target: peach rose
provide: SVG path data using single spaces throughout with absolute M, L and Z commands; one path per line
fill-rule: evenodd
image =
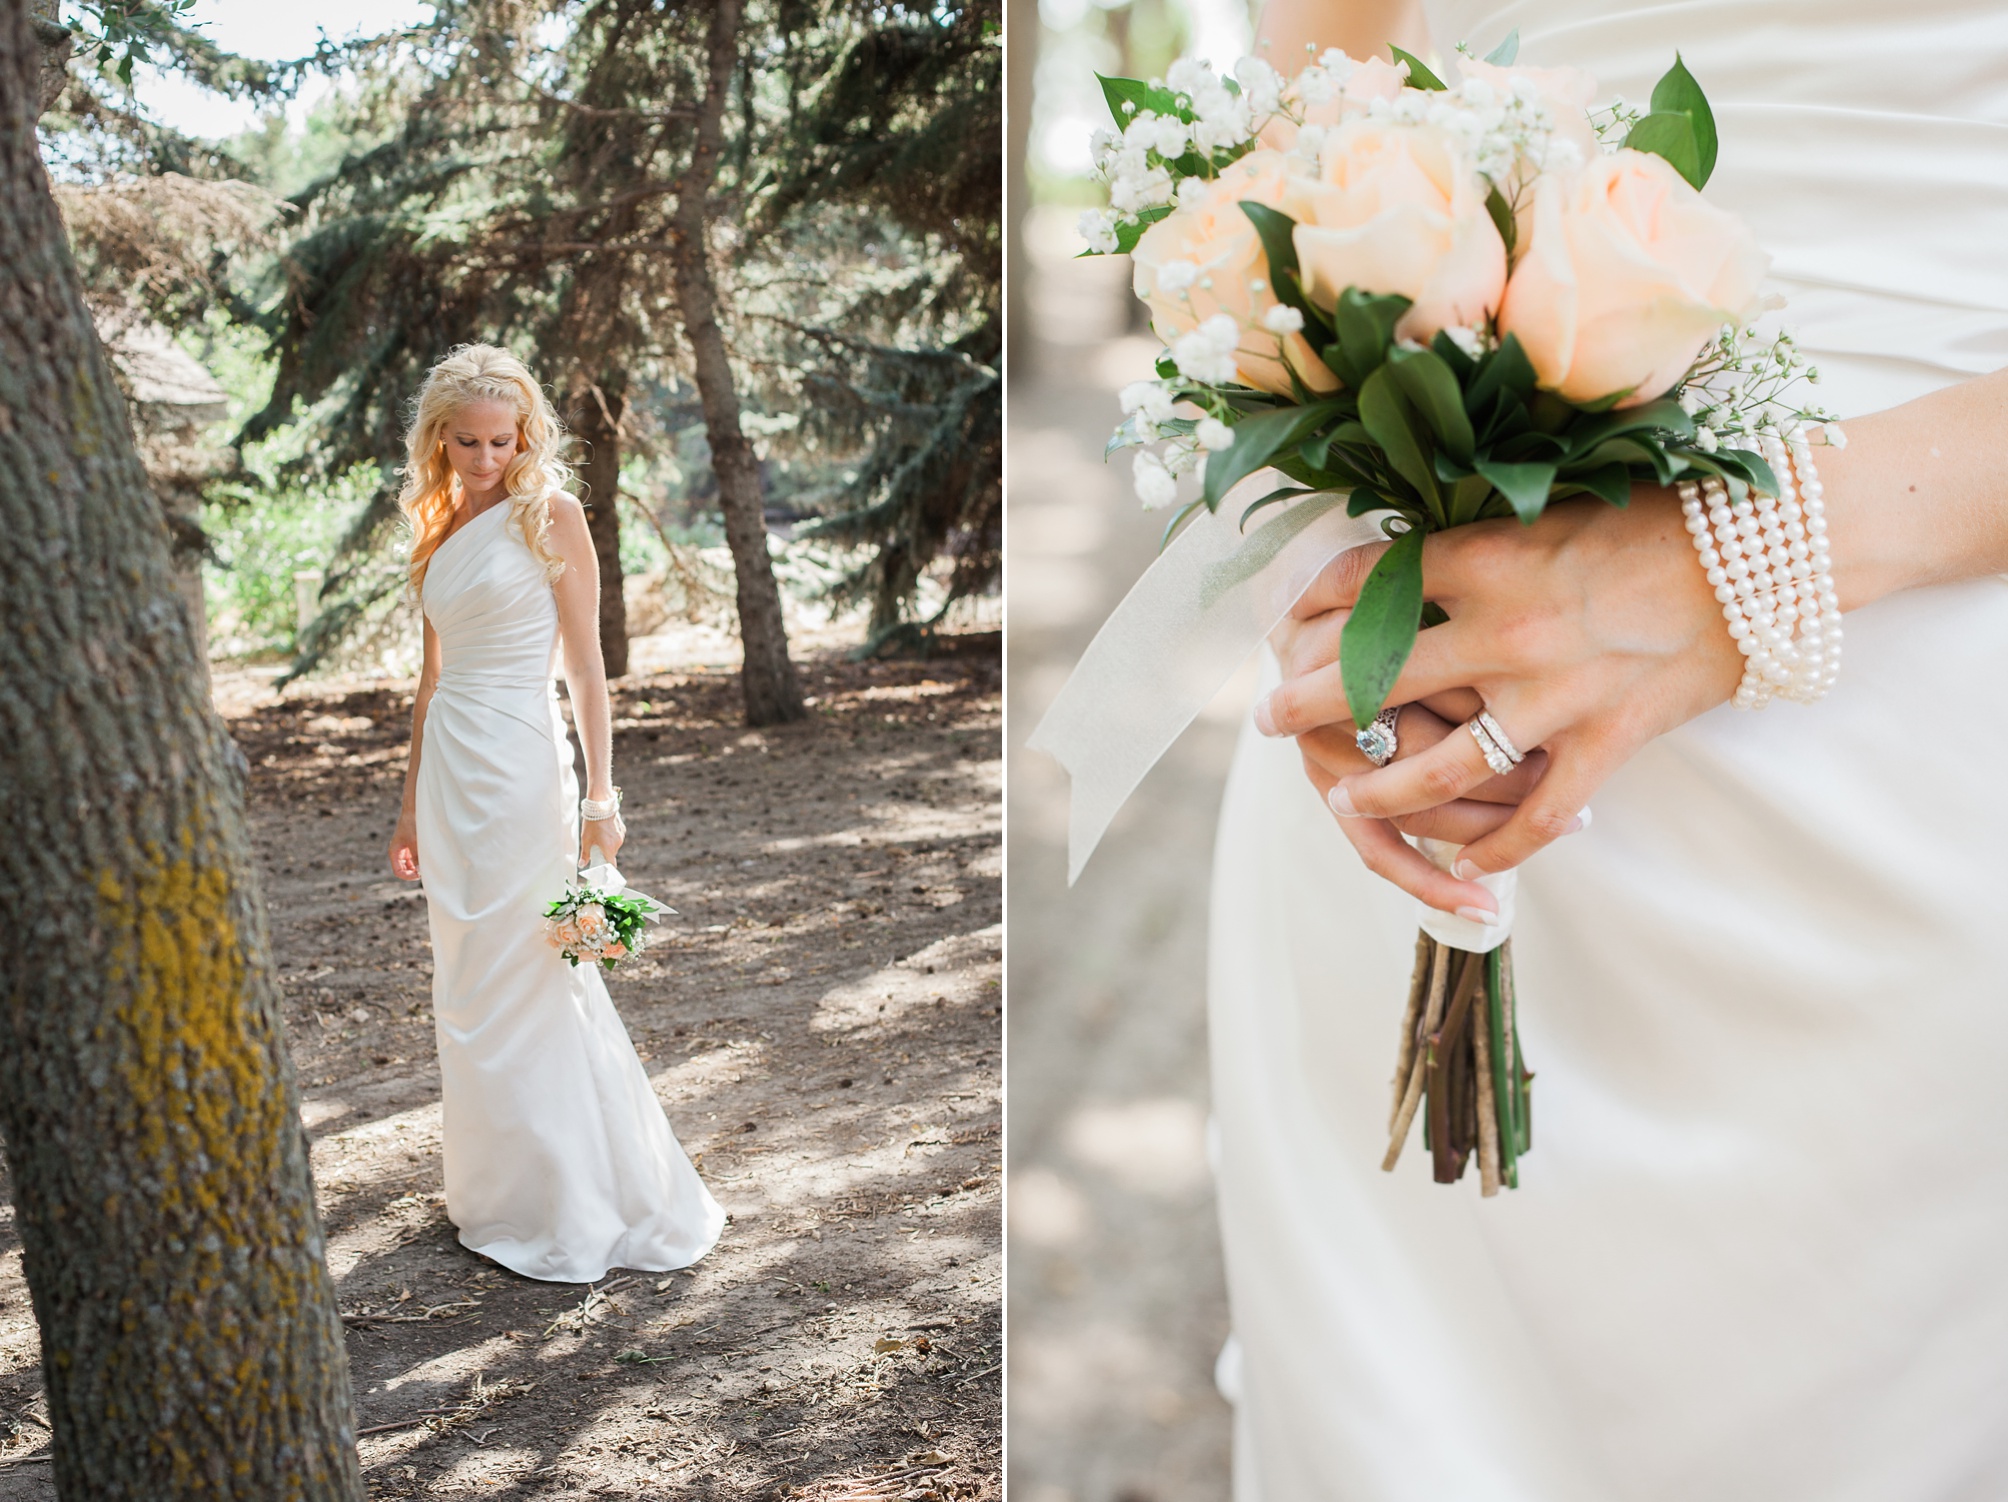
M 1249 199 L 1301 218 L 1311 182 L 1292 174 L 1282 153 L 1257 149 L 1227 168 L 1202 198 L 1150 226 L 1133 252 L 1135 292 L 1150 306 L 1154 330 L 1168 346 L 1212 317 L 1225 312 L 1243 331 L 1233 357 L 1241 379 L 1252 387 L 1280 394 L 1291 392 L 1290 369 L 1313 391 L 1334 390 L 1338 383 L 1300 333 L 1277 334 L 1264 325 L 1264 317 L 1277 306 L 1261 241 L 1239 203 Z
M 1477 80 L 1495 90 L 1503 102 L 1505 97 L 1528 89 L 1545 105 L 1557 136 L 1575 143 L 1585 162 L 1600 150 L 1588 113 L 1595 99 L 1597 86 L 1593 76 L 1573 68 L 1535 68 L 1516 65 L 1500 66 L 1473 59 L 1463 59 L 1458 63 L 1461 80 Z
M 1360 119 L 1345 124 L 1326 139 L 1320 155 L 1321 185 L 1310 194 L 1310 212 L 1294 233 L 1308 298 L 1329 310 L 1348 286 L 1373 294 L 1400 293 L 1414 302 L 1397 327 L 1398 335 L 1425 343 L 1444 327 L 1477 325 L 1497 308 L 1506 278 L 1506 249 L 1485 207 L 1486 186 L 1451 136 L 1437 127 Z
M 601 958 L 617 959 L 628 952 L 625 946 L 616 939 L 608 942 L 601 951 Z
M 1543 177 L 1536 189 L 1531 232 L 1500 309 L 1499 331 L 1518 335 L 1542 385 L 1573 401 L 1588 402 L 1626 391 L 1620 406 L 1637 405 L 1664 394 L 1685 374 L 1700 351 L 1725 323 L 1744 323 L 1759 310 L 1759 286 L 1770 260 L 1740 219 L 1710 204 L 1661 157 L 1629 150 L 1595 157 L 1579 171 Z
M 571 950 L 578 950 L 582 941 L 580 930 L 575 923 L 567 920 L 558 924 L 556 928 L 556 940 L 560 949 Z
M 1281 97 L 1289 114 L 1274 115 L 1258 135 L 1264 145 L 1286 152 L 1296 145 L 1301 126 L 1327 130 L 1350 118 L 1364 114 L 1374 99 L 1394 100 L 1405 86 L 1406 70 L 1390 61 L 1374 58 L 1359 62 L 1327 52 L 1324 59 L 1287 84 Z

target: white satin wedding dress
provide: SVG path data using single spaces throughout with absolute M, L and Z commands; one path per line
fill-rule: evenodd
M 2008 860 L 2008 583 L 1991 578 L 1894 596 L 1850 615 L 1841 683 L 1823 704 L 1709 713 L 1645 749 L 1595 796 L 1595 824 L 1525 867 L 1516 926 L 1521 1026 L 1534 1082 L 1534 1146 L 1518 1189 L 1481 1202 L 1475 1182 L 1436 1186 L 1419 1144 L 1383 1175 L 1390 1070 L 1416 930 L 1412 902 L 1365 873 L 1302 775 L 1295 749 L 1245 732 L 1222 811 L 1213 898 L 1211 1026 L 1221 1209 L 1239 1362 L 1234 1493 L 1238 1502 L 1990 1502 L 2008 1497 Z M 1518 25 L 1524 63 L 1585 68 L 1611 93 L 1642 102 L 1678 48 L 1714 103 L 1722 145 L 1709 197 L 1744 216 L 1773 254 L 1787 321 L 1822 368 L 1824 401 L 1846 416 L 2008 365 L 2008 9 L 1991 0 L 1530 1 L 1431 5 L 1437 46 L 1468 38 L 1481 53 Z
M 422 605 L 439 638 L 442 668 L 424 725 L 417 789 L 418 851 L 434 954 L 434 1009 L 442 1078 L 445 1193 L 461 1244 L 525 1276 L 556 1282 L 593 1282 L 615 1266 L 657 1271 L 688 1266 L 714 1246 L 725 1217 L 679 1146 L 596 967 L 570 968 L 544 940 L 541 913 L 576 873 L 578 785 L 552 679 L 559 622 L 551 585 L 511 522 L 506 502 L 482 512 L 439 545 L 424 580 Z

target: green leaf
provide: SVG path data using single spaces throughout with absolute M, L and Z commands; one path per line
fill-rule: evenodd
M 1581 404 L 1573 403 L 1550 390 L 1536 390 L 1527 402 L 1528 415 L 1533 428 L 1542 433 L 1559 437 L 1579 416 L 1583 409 Z
M 1209 510 L 1216 508 L 1224 495 L 1235 483 L 1268 464 L 1282 450 L 1293 447 L 1336 412 L 1335 403 L 1319 403 L 1311 406 L 1291 407 L 1246 418 L 1234 426 L 1234 442 L 1228 449 L 1211 454 L 1207 459 L 1203 501 Z
M 1387 368 L 1415 408 L 1424 416 L 1440 447 L 1461 464 L 1470 464 L 1476 440 L 1464 405 L 1463 392 L 1453 371 L 1442 359 L 1429 350 L 1396 350 L 1388 357 Z
M 1481 474 L 1473 474 L 1459 479 L 1452 487 L 1449 503 L 1449 517 L 1452 525 L 1464 525 L 1479 518 L 1494 488 L 1491 481 Z
M 1140 211 L 1136 221 L 1119 223 L 1116 228 L 1118 254 L 1127 254 L 1133 251 L 1144 234 L 1153 224 L 1169 215 L 1173 210 L 1169 205 L 1153 207 Z
M 1347 370 L 1338 372 L 1349 387 L 1358 390 L 1385 361 L 1394 336 L 1394 326 L 1413 303 L 1399 294 L 1372 296 L 1350 286 L 1342 291 L 1337 301 L 1333 321 Z
M 1689 179 L 1697 189 L 1702 188 L 1712 174 L 1717 160 L 1718 140 L 1716 123 L 1704 92 L 1677 53 L 1675 63 L 1654 87 L 1650 100 L 1652 112 L 1684 115 L 1690 121 L 1697 148 L 1698 174 Z
M 1654 111 L 1638 120 L 1628 134 L 1624 144 L 1629 149 L 1661 156 L 1691 185 L 1699 189 L 1705 180 L 1700 167 L 1701 157 L 1693 118 L 1683 113 Z
M 1306 319 L 1306 333 L 1315 345 L 1329 336 L 1331 325 L 1326 315 L 1302 294 L 1298 256 L 1294 243 L 1295 219 L 1266 205 L 1245 199 L 1238 204 L 1257 232 L 1269 267 L 1269 281 L 1279 301 L 1297 310 Z
M 1517 237 L 1517 223 L 1510 205 L 1495 185 L 1489 190 L 1485 203 L 1485 207 L 1499 234 L 1510 259 L 1515 249 Z
M 1413 487 L 1440 523 L 1443 519 L 1438 482 L 1416 429 L 1422 422 L 1385 366 L 1368 377 L 1359 394 L 1360 419 L 1396 475 Z
M 1441 91 L 1446 89 L 1447 85 L 1414 55 L 1390 44 L 1390 51 L 1396 64 L 1408 63 L 1408 83 L 1410 87 Z
M 1628 467 L 1620 463 L 1609 463 L 1583 473 L 1570 475 L 1570 482 L 1620 508 L 1626 507 L 1629 503 L 1632 480 Z
M 1535 372 L 1516 335 L 1509 333 L 1495 350 L 1486 357 L 1468 392 L 1466 409 L 1475 410 L 1496 392 L 1509 393 L 1523 403 L 1534 390 L 1536 382 Z
M 1613 413 L 1568 431 L 1566 437 L 1571 456 L 1585 454 L 1612 438 L 1632 432 L 1660 430 L 1684 437 L 1692 436 L 1695 430 L 1693 418 L 1674 400 L 1662 398 L 1636 407 Z
M 1474 467 L 1503 494 L 1523 523 L 1531 523 L 1540 515 L 1546 504 L 1555 479 L 1556 465 L 1541 463 L 1509 463 L 1488 459 L 1479 459 Z
M 1678 457 L 1694 468 L 1729 478 L 1740 479 L 1753 488 L 1766 494 L 1777 495 L 1779 482 L 1767 462 L 1756 452 L 1744 449 L 1724 448 L 1707 455 L 1691 447 L 1678 450 Z
M 1238 205 L 1254 227 L 1262 244 L 1273 281 L 1285 272 L 1297 273 L 1299 265 L 1293 234 L 1298 221 L 1280 211 L 1255 201 L 1241 200 Z
M 1113 78 L 1096 74 L 1118 130 L 1125 130 L 1137 113 L 1145 110 L 1190 121 L 1192 112 L 1179 109 L 1176 96 L 1171 90 L 1161 87 L 1153 90 L 1147 82 L 1125 78 Z M 1135 105 L 1134 110 L 1125 111 L 1124 104 Z
M 1519 45 L 1519 33 L 1516 26 L 1483 60 L 1487 63 L 1503 67 L 1510 66 L 1516 61 Z
M 1304 488 L 1292 486 L 1279 488 L 1270 492 L 1249 505 L 1244 511 L 1239 522 L 1240 529 L 1245 532 L 1250 519 L 1267 506 L 1312 493 Z
M 1340 646 L 1341 674 L 1350 712 L 1357 726 L 1368 725 L 1380 711 L 1412 651 L 1420 625 L 1423 601 L 1422 555 L 1425 532 L 1413 527 L 1394 541 L 1369 574 L 1343 630 Z
M 1440 330 L 1433 339 L 1429 347 L 1451 370 L 1461 383 L 1470 379 L 1478 367 L 1476 360 L 1457 344 L 1445 330 Z

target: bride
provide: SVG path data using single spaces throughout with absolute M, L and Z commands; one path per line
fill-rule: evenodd
M 681 1149 L 594 965 L 572 968 L 545 942 L 541 915 L 594 845 L 611 861 L 625 838 L 611 773 L 611 720 L 598 634 L 598 564 L 580 502 L 561 488 L 569 473 L 556 456 L 564 433 L 542 390 L 519 361 L 499 347 L 465 345 L 431 369 L 416 401 L 400 503 L 414 530 L 410 575 L 424 607 L 424 651 L 402 807 L 388 853 L 396 876 L 424 882 L 434 956 L 434 1005 L 442 1078 L 445 1194 L 461 1244 L 527 1277 L 559 1282 L 594 1282 L 615 1265 L 659 1272 L 693 1264 L 717 1241 L 725 1217 Z M 551 675 L 560 650 L 588 770 L 588 796 L 582 805 Z
M 1262 26 L 1279 67 L 1317 47 L 1486 50 L 1517 25 L 1527 63 L 1580 68 L 1637 102 L 1677 48 L 1716 105 L 1722 156 L 1708 196 L 1751 224 L 1848 443 L 1817 450 L 1848 644 L 1838 687 L 1821 704 L 1730 708 L 1741 665 L 1668 493 L 1640 488 L 1628 509 L 1564 501 L 1536 522 L 1473 525 L 1428 540 L 1425 586 L 1453 620 L 1424 634 L 1394 693 L 1401 756 L 1377 770 L 1356 751 L 1336 667 L 1337 630 L 1373 548 L 1335 563 L 1275 641 L 1269 688 L 1242 740 L 1223 809 L 1214 885 L 1210 1004 L 1223 1224 L 1236 1340 L 1222 1366 L 1237 1391 L 1235 1497 L 1249 1502 L 1940 1502 L 2008 1496 L 2008 964 L 2008 886 L 1991 868 L 2008 841 L 1999 757 L 2008 737 L 2008 506 L 1999 459 L 2007 418 L 2008 313 L 2008 14 L 1993 0 L 1931 0 L 1903 7 L 1633 0 L 1437 0 L 1427 8 L 1273 0 Z M 1535 1085 L 1535 1145 L 1515 1194 L 1436 1186 L 1421 1152 L 1385 1176 L 1387 1078 L 1415 934 L 1410 896 L 1451 911 L 1493 907 L 1475 876 L 1522 864 L 1516 932 L 1521 1024 Z M 1512 780 L 1493 782 L 1473 736 L 1449 733 L 1482 704 L 1532 756 Z M 1439 873 L 1397 837 L 1401 830 L 1463 843 L 1459 874 Z

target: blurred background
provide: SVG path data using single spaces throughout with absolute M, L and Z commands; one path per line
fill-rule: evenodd
M 1011 0 L 1008 19 L 1009 418 L 1007 436 L 1008 723 L 1009 1223 L 1009 1481 L 1014 1502 L 1211 1502 L 1229 1495 L 1229 1413 L 1212 1376 L 1228 1323 L 1206 1142 L 1205 921 L 1214 827 L 1224 776 L 1253 673 L 1231 685 L 1144 782 L 1071 892 L 1065 885 L 1066 776 L 1057 763 L 1022 746 L 1102 621 L 1154 558 L 1165 515 L 1143 513 L 1130 490 L 1127 456 L 1103 463 L 1121 384 L 1149 375 L 1158 347 L 1130 290 L 1127 258 L 1079 258 L 1078 213 L 1105 200 L 1090 175 L 1089 132 L 1109 119 L 1094 74 L 1159 77 L 1178 55 L 1199 55 L 1223 70 L 1248 49 L 1254 5 L 1243 0 Z
M 930 648 L 938 635 L 996 630 L 1001 613 L 1000 0 L 751 0 L 733 39 L 748 62 L 709 193 L 697 196 L 724 351 L 708 379 L 738 407 L 737 433 L 714 432 L 666 247 L 694 139 L 687 101 L 701 94 L 709 7 L 625 6 L 594 0 L 357 0 L 333 10 L 252 0 L 31 0 L 48 51 L 38 133 L 95 321 L 134 417 L 136 440 L 174 543 L 176 568 L 219 682 L 398 681 L 416 671 L 419 621 L 405 595 L 395 495 L 405 405 L 433 360 L 464 339 L 506 344 L 545 382 L 566 424 L 601 563 L 603 643 L 609 675 L 738 662 L 738 576 L 773 573 L 795 646 L 882 655 Z M 766 548 L 728 549 L 711 445 L 745 440 L 755 457 Z

